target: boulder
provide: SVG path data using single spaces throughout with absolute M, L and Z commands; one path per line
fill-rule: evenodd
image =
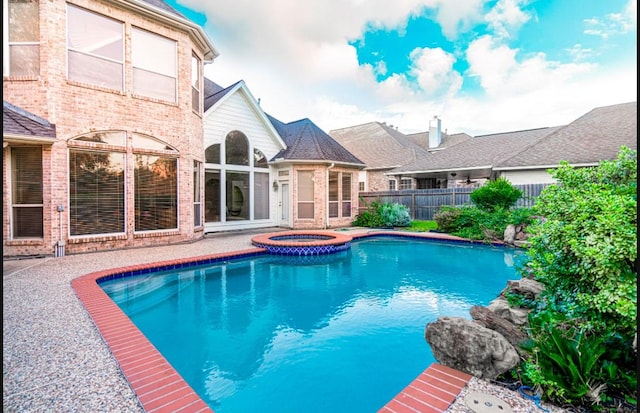
M 499 317 L 504 319 L 518 326 L 525 325 L 528 321 L 528 315 L 531 310 L 524 308 L 514 308 L 510 306 L 507 300 L 503 296 L 499 296 L 499 297 L 493 300 L 489 303 L 488 308 L 492 312 Z
M 520 344 L 528 337 L 522 329 L 506 319 L 499 317 L 486 307 L 475 305 L 470 310 L 470 315 L 476 322 L 485 327 L 501 334 L 516 350 L 519 354 L 523 354 L 525 352 L 520 348 Z
M 515 348 L 504 336 L 473 321 L 458 317 L 440 317 L 434 322 L 426 324 L 425 337 L 432 350 L 435 359 L 441 364 L 467 373 L 479 378 L 488 379 L 493 379 L 517 366 L 520 360 L 519 356 Z
M 504 236 L 503 239 L 504 243 L 509 245 L 513 245 L 515 239 L 516 233 L 516 229 L 515 225 L 511 224 L 508 224 L 504 232 Z
M 535 299 L 544 289 L 544 284 L 532 279 L 528 278 L 522 278 L 519 280 L 510 280 L 507 282 L 507 286 L 505 290 L 522 296 L 528 299 Z

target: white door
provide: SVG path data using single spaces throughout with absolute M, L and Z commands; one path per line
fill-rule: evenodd
M 289 183 L 281 183 L 280 188 L 279 200 L 278 205 L 278 213 L 280 220 L 280 226 L 290 227 L 289 216 L 290 207 L 289 196 Z

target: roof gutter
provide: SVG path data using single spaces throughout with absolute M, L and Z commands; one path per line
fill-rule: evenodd
M 120 5 L 144 15 L 151 16 L 161 21 L 170 23 L 175 26 L 180 26 L 191 34 L 196 44 L 204 50 L 204 59 L 206 63 L 210 63 L 221 54 L 215 47 L 204 31 L 202 27 L 193 22 L 173 13 L 161 9 L 141 0 L 109 0 L 113 3 Z

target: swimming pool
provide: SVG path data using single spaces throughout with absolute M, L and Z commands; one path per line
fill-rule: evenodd
M 456 244 L 391 237 L 368 237 L 354 242 L 349 250 L 318 257 L 287 257 L 264 254 L 207 265 L 140 275 L 102 282 L 101 286 L 133 321 L 209 406 L 219 413 L 258 411 L 375 412 L 434 361 L 424 337 L 424 326 L 441 315 L 468 317 L 468 309 L 475 304 L 487 305 L 515 275 L 514 261 L 518 251 L 484 245 Z

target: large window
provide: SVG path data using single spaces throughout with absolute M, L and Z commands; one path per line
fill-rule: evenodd
M 140 154 L 136 154 L 134 174 L 135 180 L 134 194 L 135 202 L 135 231 L 145 231 L 167 229 L 174 229 L 178 228 L 177 219 L 177 159 L 173 157 Z
M 201 179 L 202 163 L 194 160 L 193 171 L 193 190 L 194 206 L 193 210 L 194 216 L 194 227 L 198 227 L 202 225 L 202 194 L 200 186 Z
M 351 174 L 338 172 L 329 172 L 329 218 L 344 217 L 351 217 Z
M 70 236 L 90 235 L 114 233 L 122 233 L 125 229 L 125 153 L 108 150 L 71 147 L 69 151 L 69 187 L 70 191 L 69 208 Z M 76 141 L 86 141 L 100 143 L 124 142 L 124 132 L 108 132 L 88 135 L 76 139 Z
M 123 39 L 124 27 L 123 23 L 69 4 L 67 8 L 68 79 L 117 90 L 124 90 L 124 43 Z
M 3 76 L 39 76 L 40 65 L 39 61 L 40 55 L 39 4 L 37 0 L 4 0 L 2 8 L 6 11 L 3 15 L 3 22 L 8 34 L 3 43 Z
M 228 133 L 223 144 L 212 144 L 205 149 L 205 191 L 204 195 L 205 209 L 205 221 L 209 223 L 238 221 L 243 220 L 262 220 L 270 218 L 270 176 L 267 158 L 258 148 L 251 148 L 249 140 L 243 132 L 235 130 Z
M 329 172 L 329 182 L 328 186 L 329 190 L 329 217 L 334 218 L 339 216 L 339 172 Z
M 412 189 L 412 179 L 410 178 L 402 178 L 400 182 L 400 189 L 403 190 L 407 190 Z
M 177 170 L 177 151 L 165 143 L 149 136 L 138 134 L 132 134 L 131 149 L 133 156 L 128 158 L 125 131 L 107 131 L 87 134 L 69 141 L 69 182 L 70 192 L 69 223 L 71 236 L 112 234 L 126 232 L 126 224 L 126 165 L 133 164 L 134 184 L 133 190 L 134 206 L 131 210 L 134 214 L 134 230 L 141 231 L 176 229 L 178 225 Z
M 199 58 L 193 53 L 192 58 L 191 82 L 192 94 L 192 109 L 197 113 L 201 113 L 201 101 L 200 97 L 201 83 L 201 62 Z
M 341 193 L 342 217 L 351 217 L 352 213 L 351 212 L 351 174 L 346 173 L 342 173 L 342 183 L 341 181 L 342 188 Z
M 177 102 L 177 46 L 176 42 L 144 30 L 133 28 L 131 49 L 132 53 L 133 77 L 133 92 L 138 95 L 171 102 Z
M 29 147 L 11 147 L 11 180 L 12 238 L 43 238 L 43 184 L 42 149 L 39 145 Z
M 314 219 L 314 192 L 313 171 L 298 171 L 297 177 L 297 181 L 298 202 L 297 206 L 299 219 Z

